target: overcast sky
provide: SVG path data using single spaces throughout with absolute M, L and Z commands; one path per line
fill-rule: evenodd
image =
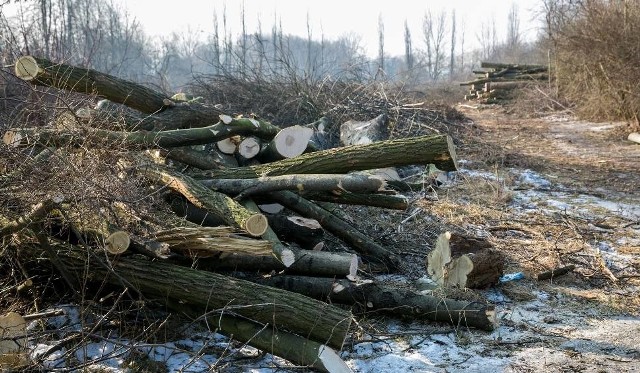
M 264 33 L 270 32 L 275 16 L 281 18 L 284 33 L 306 36 L 307 18 L 308 13 L 314 39 L 319 39 L 322 33 L 326 39 L 334 39 L 351 32 L 360 35 L 367 54 L 373 56 L 377 54 L 377 42 L 378 16 L 382 16 L 385 32 L 385 49 L 389 55 L 402 55 L 404 51 L 403 39 L 405 18 L 411 30 L 414 46 L 420 48 L 423 41 L 420 28 L 425 12 L 431 10 L 434 14 L 444 10 L 450 12 L 455 9 L 458 20 L 458 30 L 461 30 L 461 22 L 465 24 L 465 46 L 475 46 L 482 23 L 489 24 L 494 17 L 499 38 L 503 38 L 506 32 L 506 21 L 512 2 L 508 0 L 449 0 L 445 1 L 423 0 L 314 0 L 244 0 L 248 32 L 255 32 L 260 19 Z M 173 31 L 184 32 L 189 29 L 202 37 L 213 32 L 213 15 L 215 11 L 221 23 L 224 6 L 234 35 L 241 32 L 240 11 L 243 2 L 239 0 L 116 0 L 141 22 L 147 34 L 151 36 L 167 36 Z M 541 6 L 541 0 L 515 0 L 520 13 L 521 30 L 525 37 L 534 38 L 540 23 L 533 19 Z

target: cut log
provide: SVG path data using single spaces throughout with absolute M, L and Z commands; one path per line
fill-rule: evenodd
M 305 217 L 317 220 L 325 229 L 337 237 L 349 244 L 356 250 L 364 256 L 367 260 L 381 263 L 386 266 L 388 270 L 394 270 L 398 265 L 398 259 L 393 253 L 374 241 L 369 237 L 358 231 L 348 223 L 334 215 L 328 211 L 292 192 L 287 191 L 271 192 L 268 197 L 281 204 L 287 208 Z
M 61 217 L 69 224 L 72 230 L 79 241 L 87 245 L 100 248 L 110 254 L 115 255 L 122 254 L 129 248 L 131 241 L 129 233 L 110 223 L 108 218 L 93 210 L 78 210 L 69 205 L 64 205 L 60 207 L 63 212 Z
M 117 261 L 107 264 L 99 256 L 87 255 L 86 250 L 56 240 L 55 245 L 58 252 L 58 256 L 72 272 L 87 274 L 88 280 L 108 282 L 119 286 L 124 282 L 141 293 L 148 299 L 155 297 L 160 301 L 179 302 L 183 307 L 204 313 L 213 310 L 226 310 L 262 323 L 268 323 L 278 329 L 287 330 L 315 341 L 321 341 L 332 348 L 341 349 L 353 318 L 351 313 L 319 301 L 298 294 L 269 287 L 204 271 L 200 271 L 166 263 L 162 263 L 131 257 L 122 257 Z
M 201 170 L 221 169 L 227 167 L 223 165 L 229 161 L 225 158 L 229 156 L 216 151 L 206 151 L 196 150 L 189 147 L 183 147 L 179 148 L 172 148 L 169 150 L 162 150 L 160 154 L 167 158 L 184 164 L 186 165 L 195 167 Z
M 96 94 L 112 101 L 125 104 L 130 107 L 145 113 L 159 112 L 167 107 L 166 103 L 167 97 L 149 88 L 93 70 L 76 67 L 59 63 L 54 63 L 48 60 L 31 56 L 22 56 L 15 61 L 15 74 L 19 78 L 32 83 L 91 95 Z
M 245 159 L 252 159 L 257 156 L 260 151 L 261 147 L 261 142 L 258 138 L 251 136 L 244 138 L 238 145 L 238 149 L 237 151 L 239 155 Z
M 298 125 L 284 128 L 276 135 L 272 141 L 267 144 L 257 157 L 260 162 L 266 163 L 287 158 L 297 157 L 305 152 L 314 133 L 313 129 Z
M 348 253 L 302 250 L 295 251 L 296 259 L 290 267 L 285 267 L 283 263 L 274 256 L 253 256 L 238 254 L 229 254 L 223 253 L 219 257 L 199 260 L 195 264 L 198 269 L 216 272 L 223 271 L 252 272 L 274 273 L 297 274 L 305 276 L 319 276 L 331 278 L 352 278 L 357 275 L 358 266 L 359 260 L 357 255 Z
M 238 234 L 236 230 L 230 227 L 176 227 L 169 229 L 156 232 L 153 237 L 156 241 L 168 244 L 171 249 L 182 253 L 193 258 L 203 258 L 217 256 L 220 252 L 239 253 L 248 255 L 263 256 L 272 255 L 272 247 L 269 241 L 244 238 Z
M 350 120 L 344 123 L 340 127 L 340 141 L 342 145 L 351 145 L 368 144 L 379 141 L 387 140 L 389 137 L 388 122 L 388 118 L 386 114 L 382 114 L 371 120 L 366 122 Z
M 316 192 L 304 191 L 297 194 L 307 199 L 316 201 L 329 202 L 338 204 L 361 205 L 391 209 L 402 210 L 407 210 L 409 203 L 408 198 L 403 196 L 389 195 L 352 193 L 346 191 L 332 192 L 328 193 L 324 192 Z
M 548 70 L 548 67 L 543 65 L 536 65 L 514 64 L 509 64 L 489 62 L 481 62 L 481 68 L 501 69 L 520 70 L 530 71 L 531 70 L 539 70 L 543 72 Z
M 446 287 L 473 288 L 483 288 L 497 284 L 503 273 L 504 257 L 496 250 L 486 240 L 445 232 L 438 237 L 434 249 L 427 255 L 427 271 L 431 278 L 439 284 Z
M 179 193 L 196 206 L 205 209 L 224 221 L 229 225 L 239 228 L 243 230 L 252 236 L 257 237 L 261 236 L 268 229 L 268 223 L 266 217 L 259 213 L 255 213 L 248 210 L 226 195 L 210 190 L 200 183 L 190 177 L 168 169 L 163 169 L 156 165 L 149 165 L 140 171 L 143 175 L 156 182 L 162 184 Z
M 281 240 L 288 242 L 294 242 L 300 245 L 301 248 L 309 250 L 321 250 L 324 245 L 323 241 L 324 235 L 324 231 L 321 226 L 316 220 L 304 218 L 297 216 L 273 215 L 267 215 L 269 225 Z
M 196 177 L 200 179 L 206 179 L 223 178 L 227 179 L 256 178 L 262 176 L 274 176 L 290 174 L 327 174 L 346 173 L 352 171 L 417 164 L 425 165 L 433 164 L 442 171 L 457 171 L 457 162 L 453 143 L 449 135 L 434 135 L 383 141 L 364 145 L 356 145 L 331 149 L 305 154 L 294 158 L 286 159 L 263 165 L 222 170 L 212 170 L 199 173 Z
M 628 140 L 640 144 L 640 133 L 635 132 L 628 134 Z
M 237 135 L 253 135 L 270 139 L 278 132 L 278 128 L 267 123 L 245 118 L 233 119 L 205 127 L 154 132 L 144 131 L 131 132 L 103 130 L 85 127 L 72 130 L 62 130 L 55 128 L 14 128 L 4 133 L 3 138 L 4 143 L 13 147 L 32 146 L 36 144 L 45 144 L 57 147 L 68 146 L 77 146 L 110 147 L 117 146 L 132 149 L 144 149 L 177 147 L 208 144 Z
M 314 368 L 321 372 L 332 373 L 352 373 L 352 370 L 348 367 L 335 350 L 325 344 L 319 343 L 275 328 L 270 324 L 261 324 L 242 318 L 225 315 L 207 316 L 208 325 L 215 327 L 215 331 L 264 351 L 283 358 L 298 366 Z M 182 306 L 176 305 L 177 310 L 184 311 Z M 194 318 L 200 315 L 191 313 Z
M 257 280 L 261 284 L 271 286 L 306 295 L 318 299 L 334 303 L 358 305 L 360 312 L 368 312 L 375 311 L 400 316 L 408 317 L 412 320 L 417 318 L 425 320 L 447 322 L 457 326 L 472 327 L 489 331 L 494 330 L 497 326 L 495 309 L 493 305 L 474 302 L 461 301 L 422 294 L 411 290 L 394 288 L 369 281 L 356 282 L 337 279 L 300 276 L 274 276 Z
M 156 131 L 209 126 L 213 123 L 211 118 L 215 118 L 222 113 L 218 108 L 204 106 L 193 102 L 177 104 L 164 95 L 142 85 L 125 80 L 93 70 L 68 65 L 30 56 L 22 56 L 15 62 L 15 73 L 17 77 L 33 84 L 47 86 L 102 97 L 114 102 L 122 104 L 146 114 L 157 114 L 143 117 L 138 121 L 135 116 L 128 121 L 124 128 L 133 128 Z
M 347 191 L 364 193 L 383 192 L 387 192 L 386 184 L 381 178 L 360 174 L 305 174 L 303 175 L 266 176 L 253 179 L 201 179 L 200 182 L 213 190 L 229 194 L 239 195 L 235 198 L 239 200 L 255 194 L 263 194 L 268 192 L 280 190 L 313 191 L 334 191 L 339 194 L 342 191 Z
M 240 141 L 240 136 L 231 136 L 233 137 L 226 138 L 216 142 L 216 146 L 219 151 L 224 154 L 231 155 L 235 154 L 238 149 L 238 144 Z

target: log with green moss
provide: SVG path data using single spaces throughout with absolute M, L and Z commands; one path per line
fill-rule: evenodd
M 457 171 L 456 155 L 452 139 L 447 135 L 436 135 L 434 136 L 424 136 L 383 141 L 370 144 L 341 147 L 306 154 L 293 158 L 278 161 L 262 165 L 222 170 L 212 170 L 199 173 L 195 176 L 200 179 L 224 178 L 228 179 L 255 178 L 262 176 L 274 176 L 292 174 L 329 174 L 346 173 L 352 171 L 417 164 L 422 165 L 433 164 L 439 169 L 445 171 Z
M 497 324 L 495 310 L 493 305 L 475 302 L 456 300 L 421 294 L 412 290 L 395 288 L 369 281 L 357 283 L 352 281 L 326 278 L 299 276 L 274 276 L 257 280 L 262 284 L 272 286 L 306 295 L 314 298 L 334 303 L 359 305 L 360 311 L 365 312 L 376 311 L 399 316 L 451 323 L 457 326 L 472 327 L 489 331 L 494 330 Z
M 82 248 L 53 240 L 52 246 L 57 250 L 58 257 L 67 269 L 74 273 L 88 275 L 88 281 L 106 281 L 113 284 L 130 286 L 149 299 L 154 298 L 161 302 L 178 302 L 186 308 L 199 310 L 203 313 L 217 310 L 234 313 L 262 323 L 269 323 L 275 328 L 286 330 L 337 349 L 341 349 L 350 327 L 352 319 L 352 313 L 299 294 L 213 273 L 180 266 L 132 257 L 122 257 L 108 264 L 99 255 L 93 255 Z
M 4 133 L 3 142 L 7 145 L 14 147 L 23 147 L 43 144 L 47 146 L 61 147 L 66 146 L 119 147 L 127 149 L 137 149 L 166 148 L 208 144 L 236 135 L 252 134 L 256 136 L 268 138 L 275 136 L 279 128 L 268 123 L 246 118 L 233 118 L 222 115 L 219 123 L 205 127 L 152 132 L 146 131 L 139 131 L 133 132 L 105 130 L 86 127 L 78 127 L 73 129 L 44 127 L 28 128 L 13 128 Z

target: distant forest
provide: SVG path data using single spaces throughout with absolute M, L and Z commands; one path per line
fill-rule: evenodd
M 166 92 L 176 92 L 184 89 L 185 85 L 201 77 L 216 75 L 226 75 L 248 80 L 275 80 L 279 79 L 320 81 L 326 78 L 357 81 L 381 80 L 411 84 L 464 79 L 482 59 L 516 63 L 545 62 L 547 57 L 538 43 L 522 41 L 517 6 L 513 5 L 509 13 L 505 40 L 498 40 L 495 20 L 488 20 L 477 33 L 470 34 L 454 12 L 424 13 L 420 35 L 413 35 L 405 21 L 404 56 L 390 56 L 385 52 L 383 19 L 378 20 L 379 44 L 376 58 L 368 58 L 357 35 L 347 34 L 336 40 L 326 40 L 323 35 L 313 34 L 310 25 L 306 37 L 283 34 L 282 19 L 276 19 L 271 29 L 247 30 L 243 11 L 240 19 L 229 19 L 226 13 L 214 14 L 212 21 L 214 31 L 204 40 L 199 40 L 188 30 L 160 39 L 147 37 L 138 21 L 109 1 L 79 0 L 28 0 L 22 2 L 23 13 L 12 17 L 0 13 L 0 54 L 4 65 L 12 64 L 17 55 L 30 54 L 94 69 L 135 81 L 149 83 Z M 239 32 L 232 35 L 231 26 Z M 480 47 L 471 50 L 470 44 Z

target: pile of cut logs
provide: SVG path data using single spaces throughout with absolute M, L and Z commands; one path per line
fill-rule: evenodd
M 548 67 L 540 65 L 525 65 L 482 62 L 480 67 L 486 70 L 477 70 L 472 72 L 476 75 L 476 79 L 459 84 L 462 86 L 470 86 L 470 91 L 463 97 L 467 101 L 476 101 L 487 104 L 498 103 L 512 98 L 512 90 L 523 87 L 534 82 L 549 80 Z
M 62 112 L 50 126 L 11 128 L 2 135 L 5 146 L 39 152 L 31 161 L 37 163 L 52 156 L 63 157 L 90 149 L 112 150 L 123 170 L 113 177 L 145 179 L 150 195 L 162 196 L 167 209 L 144 215 L 124 198 L 107 199 L 108 211 L 84 209 L 62 191 L 34 204 L 25 214 L 0 209 L 0 238 L 13 237 L 12 242 L 47 257 L 71 289 L 79 290 L 88 281 L 101 281 L 133 289 L 147 298 L 159 300 L 177 312 L 195 316 L 207 315 L 221 332 L 299 364 L 330 372 L 350 371 L 337 354 L 351 330 L 354 311 L 377 311 L 492 330 L 496 324 L 493 305 L 435 297 L 358 278 L 358 270 L 393 272 L 401 260 L 392 248 L 383 246 L 342 218 L 333 204 L 360 204 L 406 210 L 408 200 L 396 192 L 407 187 L 386 168 L 414 164 L 433 165 L 446 172 L 458 169 L 451 137 L 439 135 L 383 140 L 388 120 L 384 114 L 368 122 L 349 121 L 342 125 L 342 147 L 322 149 L 321 140 L 325 118 L 310 124 L 280 128 L 261 119 L 232 116 L 180 94 L 171 98 L 146 87 L 99 72 L 24 55 L 15 62 L 16 76 L 32 84 L 92 95 L 104 99 L 94 108 Z M 449 249 L 450 234 L 446 233 L 438 243 L 438 255 L 429 259 L 429 271 L 439 276 L 438 283 L 451 282 L 463 287 L 473 281 L 474 251 L 488 249 L 481 245 L 463 250 L 465 265 L 449 267 L 455 254 Z M 352 252 L 331 252 L 322 250 L 325 230 L 348 244 Z M 245 280 L 232 277 L 234 271 L 257 271 L 270 274 Z M 501 271 L 493 257 L 491 276 L 479 286 L 496 283 Z M 1 175 L 4 183 L 15 175 Z M 453 275 L 462 266 L 465 273 Z M 347 303 L 351 308 L 334 306 Z

